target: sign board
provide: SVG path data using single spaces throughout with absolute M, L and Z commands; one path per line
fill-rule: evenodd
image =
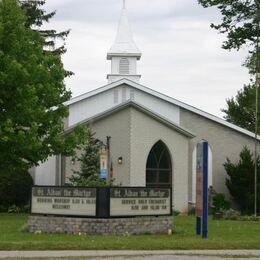
M 128 187 L 126 188 L 120 187 L 118 188 L 110 188 L 110 216 L 129 216 L 152 215 L 171 215 L 171 188 L 134 188 Z
M 108 175 L 108 152 L 104 147 L 101 151 L 100 158 L 100 178 L 102 178 L 106 179 Z
M 63 187 L 39 186 L 32 187 L 31 209 L 31 213 L 59 215 L 85 216 L 96 216 L 96 188 L 85 188 Z

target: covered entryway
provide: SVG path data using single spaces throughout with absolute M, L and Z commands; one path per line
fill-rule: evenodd
M 153 146 L 148 156 L 146 166 L 146 186 L 150 187 L 155 186 L 164 186 L 171 187 L 172 185 L 172 166 L 170 154 L 168 149 L 166 145 L 160 140 Z

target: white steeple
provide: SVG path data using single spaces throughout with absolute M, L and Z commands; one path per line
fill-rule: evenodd
M 125 3 L 125 0 L 123 0 L 123 7 L 121 12 L 121 16 L 119 22 L 116 38 L 114 43 L 110 49 L 107 54 L 107 59 L 111 61 L 111 74 L 106 75 L 109 83 L 118 80 L 122 78 L 128 78 L 134 81 L 139 82 L 141 75 L 137 75 L 136 70 L 136 66 L 137 60 L 140 60 L 141 55 L 140 51 L 134 42 L 132 33 L 128 19 L 127 14 Z

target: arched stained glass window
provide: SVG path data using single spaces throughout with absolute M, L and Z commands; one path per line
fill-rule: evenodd
M 164 185 L 167 186 L 171 186 L 172 178 L 172 166 L 170 156 L 168 149 L 165 144 L 161 141 L 158 141 L 152 148 L 148 156 L 146 166 L 146 186 L 160 186 Z

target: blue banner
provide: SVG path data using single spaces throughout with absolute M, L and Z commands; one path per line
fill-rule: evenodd
M 100 178 L 102 178 L 106 179 L 108 175 L 108 170 L 106 169 L 101 169 L 100 172 Z
M 201 141 L 201 142 L 197 144 L 197 162 L 196 170 L 197 168 L 196 189 L 196 235 L 200 235 L 202 230 L 202 238 L 207 238 L 207 234 L 208 230 L 207 231 L 208 215 L 208 143 L 205 141 Z

